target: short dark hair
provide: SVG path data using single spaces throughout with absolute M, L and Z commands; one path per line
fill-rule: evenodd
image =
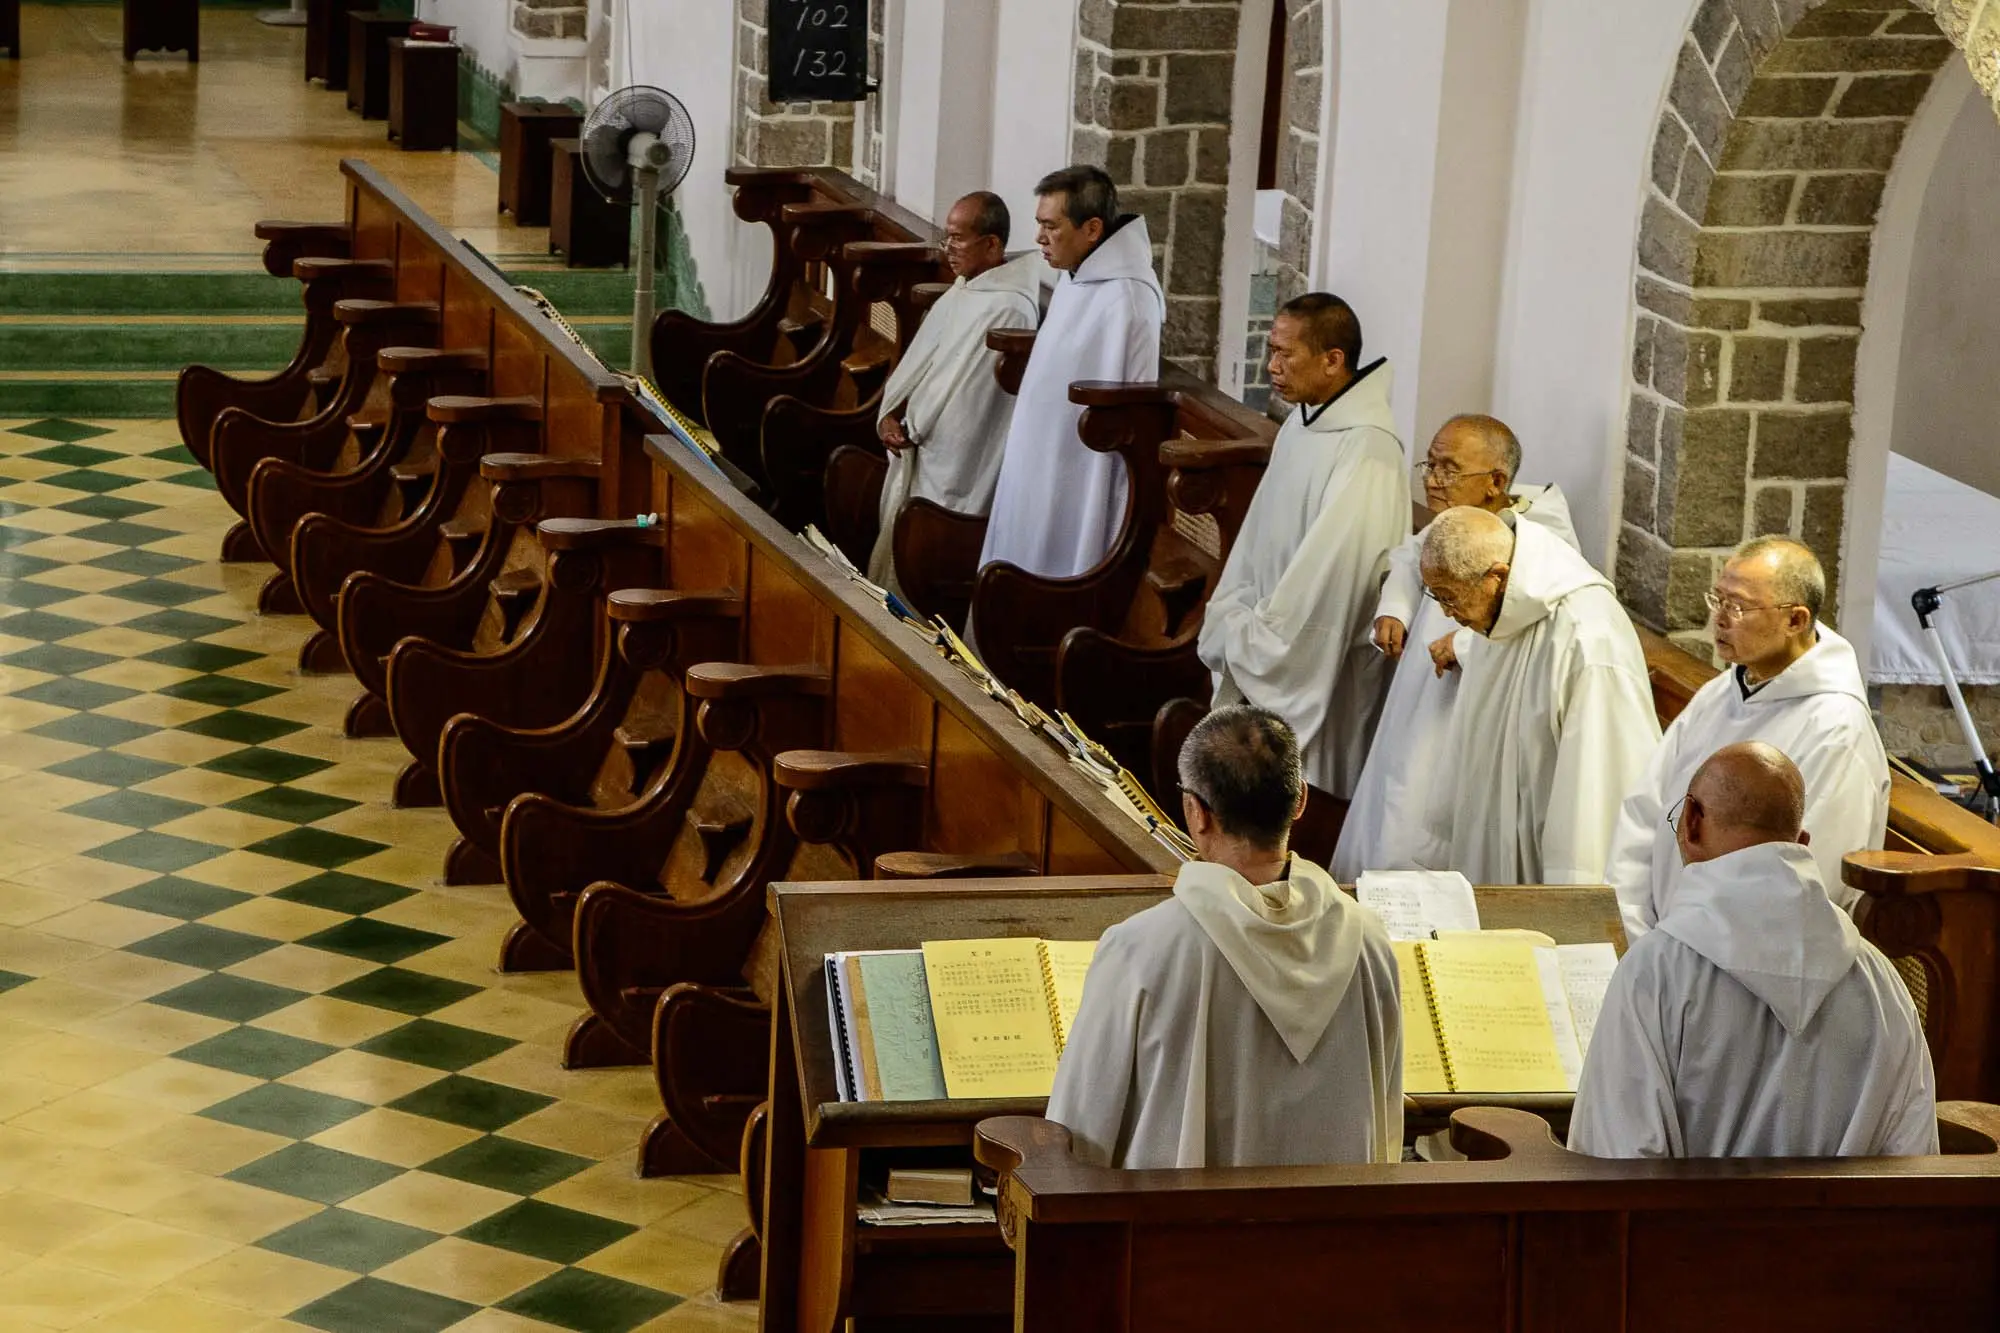
M 1099 168 L 1086 165 L 1073 165 L 1045 175 L 1035 186 L 1037 197 L 1058 194 L 1065 195 L 1065 213 L 1072 226 L 1081 227 L 1094 218 L 1102 221 L 1107 229 L 1118 219 L 1119 207 L 1116 186 L 1109 175 Z
M 1312 292 L 1294 298 L 1280 307 L 1279 315 L 1293 317 L 1304 326 L 1316 352 L 1323 354 L 1336 350 L 1344 351 L 1349 371 L 1359 370 L 1363 347 L 1362 330 L 1357 314 L 1343 299 L 1330 293 Z
M 1004 248 L 1010 236 L 1011 222 L 1010 213 L 1004 199 L 996 193 L 982 190 L 969 193 L 959 202 L 971 201 L 976 207 L 973 224 L 977 234 L 981 236 L 996 236 Z
M 1211 813 L 1225 834 L 1250 841 L 1261 849 L 1275 849 L 1285 844 L 1304 786 L 1301 754 L 1295 734 L 1277 714 L 1258 706 L 1243 704 L 1216 709 L 1195 726 L 1184 743 L 1177 761 L 1181 785 Z

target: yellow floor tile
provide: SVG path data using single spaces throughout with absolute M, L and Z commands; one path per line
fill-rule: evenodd
M 132 1003 L 127 997 L 49 977 L 38 979 L 0 995 L 0 1016 L 19 1018 L 54 1027 L 99 1017 Z
M 208 1175 L 221 1175 L 285 1147 L 293 1141 L 282 1136 L 189 1115 L 179 1115 L 160 1131 L 157 1142 L 146 1149 L 151 1160 Z
M 156 1291 L 133 1303 L 91 1320 L 77 1328 L 76 1333 L 254 1333 L 267 1322 L 256 1313 L 172 1291 Z
M 12 697 L 0 698 L 0 731 L 25 731 L 71 715 L 74 710 Z
M 343 914 L 267 896 L 242 902 L 205 918 L 203 923 L 210 926 L 288 942 L 331 928 L 351 919 Z
M 200 673 L 191 670 L 143 660 L 125 660 L 103 666 L 81 674 L 79 678 L 114 686 L 151 692 L 197 677 Z
M 444 1072 L 415 1066 L 354 1050 L 344 1050 L 279 1079 L 285 1084 L 377 1105 L 392 1101 L 444 1077 Z
M 123 626 L 99 628 L 72 636 L 64 642 L 68 645 L 113 656 L 127 658 L 137 657 L 172 645 L 179 641 L 172 638 Z M 148 525 L 153 522 L 152 516 L 148 516 Z
M 112 792 L 112 787 L 36 771 L 0 782 L 0 808 L 12 813 L 57 810 Z
M 55 975 L 65 980 L 135 999 L 146 999 L 205 976 L 202 969 L 132 953 L 108 952 L 97 957 L 64 968 Z
M 622 1159 L 634 1151 L 649 1118 L 625 1115 L 580 1103 L 559 1101 L 502 1129 L 501 1135 L 549 1148 L 601 1160 Z
M 599 1163 L 534 1196 L 541 1201 L 613 1218 L 637 1226 L 650 1225 L 688 1208 L 710 1204 L 716 1193 L 690 1181 L 670 1178 L 640 1179 L 634 1175 L 632 1155 Z M 742 1203 L 736 1199 L 737 1228 L 744 1224 Z
M 104 715 L 131 722 L 157 727 L 177 727 L 223 711 L 218 707 L 160 694 L 141 694 L 107 705 L 94 711 Z
M 0 1195 L 22 1186 L 50 1163 L 73 1151 L 73 1146 L 5 1124 L 0 1124 Z M 0 1247 L 0 1258 L 7 1252 L 4 1247 Z
M 717 1303 L 711 1296 L 700 1300 L 685 1302 L 655 1319 L 640 1326 L 634 1333 L 749 1333 L 758 1328 L 758 1311 L 756 1302 Z
M 521 1254 L 482 1245 L 449 1236 L 376 1271 L 374 1275 L 383 1280 L 441 1294 L 478 1305 L 495 1304 L 558 1270 L 560 1265 Z
M 97 1090 L 108 1095 L 123 1097 L 190 1115 L 261 1084 L 261 1080 L 245 1075 L 171 1058 L 155 1058 L 149 1063 L 98 1084 Z
M 349 1210 L 445 1234 L 455 1233 L 518 1202 L 518 1197 L 506 1192 L 414 1170 L 346 1200 L 343 1206 Z
M 489 986 L 496 983 L 500 944 L 509 923 L 495 922 L 482 937 L 456 940 L 405 959 L 400 967 L 477 986 Z
M 0 665 L 0 694 L 13 694 L 56 679 L 53 675 L 16 666 Z
M 223 970 L 227 973 L 315 994 L 325 991 L 378 969 L 375 963 L 289 943 L 283 944 Z
M 0 1197 L 0 1246 L 25 1254 L 38 1256 L 110 1226 L 120 1220 L 119 1215 L 110 1210 L 32 1190 L 16 1189 Z
M 353 1273 L 246 1246 L 178 1277 L 169 1284 L 170 1289 L 270 1316 L 281 1316 L 354 1281 Z
M 288 832 L 295 826 L 284 821 L 226 809 L 207 809 L 157 825 L 156 832 L 228 848 L 239 848 Z
M 137 576 L 95 566 L 83 565 L 65 565 L 30 576 L 27 581 L 80 593 L 99 593 L 137 581 Z
M 547 1333 L 556 1326 L 537 1320 L 527 1318 L 496 1308 L 488 1308 L 479 1311 L 463 1320 L 450 1326 L 445 1333 Z
M 140 1136 L 160 1132 L 179 1117 L 169 1109 L 88 1090 L 73 1092 L 14 1118 L 10 1124 L 67 1142 L 102 1148 L 124 1144 Z
M 97 593 L 91 593 L 48 605 L 47 612 L 99 626 L 114 625 L 148 614 L 148 609 L 144 604 Z M 120 547 L 84 538 L 66 536 L 49 538 L 17 548 L 21 553 L 38 555 L 42 558 L 78 563 L 120 553 Z
M 0 1053 L 0 1083 L 25 1074 L 75 1089 L 92 1087 L 152 1063 L 155 1058 L 148 1052 L 62 1032 L 52 1032 L 46 1037 Z
M 5 737 L 5 762 L 12 768 L 22 770 L 39 770 L 91 753 L 91 747 L 52 738 L 23 734 L 15 734 Z M 8 730 L 4 724 L 0 724 L 0 731 Z
M 149 1220 L 186 1231 L 248 1244 L 323 1210 L 322 1204 L 220 1178 L 196 1178 L 188 1188 L 136 1212 Z
M 58 938 L 35 931 L 16 928 L 0 929 L 0 970 L 38 976 L 97 955 L 103 951 L 100 947 L 71 939 Z
M 12 815 L 0 820 L 0 839 L 18 841 L 63 853 L 80 853 L 129 836 L 134 832 L 126 826 L 57 811 L 48 811 L 27 815 Z
M 36 928 L 52 935 L 115 949 L 143 940 L 179 924 L 175 919 L 103 902 L 91 902 L 39 922 Z
M 745 1205 L 741 1198 L 710 1190 L 707 1196 L 664 1216 L 658 1224 L 665 1229 L 719 1245 L 725 1244 L 747 1225 Z
M 717 1245 L 659 1225 L 645 1228 L 579 1261 L 577 1267 L 689 1297 L 714 1290 L 722 1249 Z
M 436 1020 L 523 1040 L 554 1030 L 562 1031 L 581 1012 L 580 993 L 577 1002 L 561 1003 L 497 989 L 484 991 L 433 1013 Z M 391 919 L 386 910 L 375 915 L 380 919 Z
M 203 763 L 222 755 L 245 748 L 241 743 L 199 735 L 195 733 L 166 730 L 152 733 L 112 747 L 115 751 L 168 763 L 188 765 Z
M 380 1106 L 313 1136 L 310 1142 L 412 1169 L 481 1137 L 481 1132 Z
M 131 1301 L 145 1290 L 141 1285 L 71 1265 L 38 1259 L 7 1274 L 0 1286 L 0 1326 L 17 1319 L 27 1325 L 58 1329 L 69 1329 L 117 1305 Z
M 135 785 L 131 790 L 208 805 L 220 805 L 265 788 L 269 784 L 256 780 L 194 768 L 182 768 Z
M 144 1003 L 136 1003 L 106 1014 L 59 1024 L 64 1030 L 129 1045 L 164 1055 L 225 1031 L 235 1025 L 228 1021 Z
M 341 762 L 338 766 L 299 779 L 289 784 L 299 789 L 350 800 L 373 801 L 382 799 L 385 792 L 389 790 L 399 769 L 400 764 L 357 761 Z
M 17 882 L 76 899 L 92 899 L 101 898 L 159 877 L 156 872 L 122 865 L 90 857 L 58 854 L 55 858 L 22 870 L 11 872 L 9 877 Z
M 406 1023 L 407 1016 L 396 1012 L 321 995 L 316 995 L 254 1020 L 251 1026 L 341 1047 L 354 1045 Z
M 55 508 L 39 508 L 11 516 L 6 526 L 23 530 L 55 535 L 94 525 L 94 521 L 90 516 Z M 50 465 L 44 460 L 18 459 L 10 461 L 10 466 L 16 469 L 25 467 L 35 469 L 38 476 L 55 475 L 41 469 Z M 17 501 L 17 503 L 37 503 L 32 501 Z M 60 471 L 60 465 L 53 465 Z
M 70 898 L 20 884 L 0 880 L 0 925 L 9 926 L 26 925 L 68 909 L 73 904 Z
M 151 1288 L 222 1256 L 235 1248 L 233 1242 L 183 1231 L 141 1219 L 128 1217 L 50 1252 L 48 1257 L 106 1274 L 116 1274 Z
M 128 1215 L 140 1212 L 182 1192 L 201 1179 L 196 1173 L 151 1162 L 138 1155 L 71 1147 L 47 1161 L 24 1183 L 24 1188 Z
M 311 877 L 318 872 L 307 866 L 255 853 L 238 850 L 179 871 L 181 877 L 212 885 L 258 894 L 269 893 Z

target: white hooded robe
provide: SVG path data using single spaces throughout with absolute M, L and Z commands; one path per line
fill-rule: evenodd
M 1214 674 L 1216 707 L 1247 700 L 1281 716 L 1299 737 L 1307 781 L 1336 797 L 1347 798 L 1360 775 L 1388 679 L 1388 665 L 1371 644 L 1372 611 L 1391 550 L 1407 536 L 1410 509 L 1409 474 L 1390 410 L 1392 369 L 1381 360 L 1368 367 L 1308 423 L 1302 409 L 1294 408 L 1273 444 L 1270 459 L 1206 609 L 1197 640 L 1200 657 Z
M 1129 485 L 1121 455 L 1095 452 L 1081 442 L 1077 428 L 1084 409 L 1070 400 L 1070 385 L 1083 381 L 1156 382 L 1160 375 L 1159 348 L 1166 301 L 1152 266 L 1151 244 L 1144 219 L 1132 214 L 1122 220 L 1075 271 L 1058 280 L 1022 381 L 1009 430 L 979 564 L 1005 561 L 1042 577 L 1072 577 L 1098 566 L 1115 542 L 1124 520 Z
M 1381 920 L 1342 893 L 1323 869 L 1293 855 L 1286 880 L 1256 887 L 1226 866 L 1197 862 L 1182 866 L 1171 898 L 1110 929 L 1100 940 L 1046 1114 L 1069 1129 L 1080 1161 L 1135 1168 L 1394 1162 L 1402 1149 L 1402 1039 L 1396 961 Z
M 1894 968 L 1829 900 L 1811 851 L 1800 844 L 1773 841 L 1685 868 L 1653 931 L 1633 944 L 1614 973 L 1596 1024 L 1574 1104 L 1568 1147 L 1600 1157 L 1792 1157 L 1913 1155 L 1938 1152 L 1933 1068 L 1915 1008 Z
M 1476 884 L 1598 883 L 1621 798 L 1643 770 L 1660 737 L 1643 650 L 1607 579 L 1551 531 L 1533 524 L 1518 524 L 1507 586 L 1494 625 L 1486 636 L 1462 629 L 1454 638 L 1461 674 L 1439 770 L 1433 776 L 1443 862 L 1422 868 L 1458 870 Z
M 1425 596 L 1420 571 L 1421 550 L 1428 526 L 1390 551 L 1388 575 L 1370 622 L 1389 616 L 1406 626 L 1405 649 L 1395 664 L 1379 723 L 1358 780 L 1330 870 L 1341 883 L 1352 883 L 1366 870 L 1417 869 L 1443 858 L 1437 842 L 1441 821 L 1430 808 L 1435 775 L 1446 762 L 1444 749 L 1452 704 L 1457 692 L 1458 672 L 1437 677 L 1427 648 L 1432 641 L 1457 628 L 1434 601 Z M 1502 520 L 1540 524 L 1575 549 L 1577 544 L 1566 499 L 1556 485 L 1516 487 Z
M 1705 684 L 1668 728 L 1653 759 L 1621 808 L 1604 877 L 1617 890 L 1629 940 L 1652 928 L 1682 870 L 1675 839 L 1665 824 L 1664 813 L 1682 798 L 1695 771 L 1717 750 L 1732 743 L 1763 740 L 1783 752 L 1800 770 L 1806 789 L 1805 827 L 1827 891 L 1837 905 L 1851 910 L 1860 895 L 1841 882 L 1840 863 L 1847 852 L 1883 847 L 1890 783 L 1885 751 L 1872 720 L 1856 655 L 1847 641 L 1822 625 L 1817 643 L 1796 662 L 1746 696 L 1738 670 L 1729 670 Z
M 1015 402 L 993 374 L 998 355 L 987 348 L 986 333 L 997 329 L 1034 329 L 1040 314 L 1041 277 L 1048 267 L 1038 251 L 1030 251 L 970 279 L 961 277 L 936 301 L 884 386 L 879 420 L 899 411 L 911 447 L 891 454 L 880 502 L 880 533 L 869 563 L 869 578 L 894 588 L 893 539 L 895 520 L 909 500 L 922 497 L 955 512 L 983 517 L 990 509 Z

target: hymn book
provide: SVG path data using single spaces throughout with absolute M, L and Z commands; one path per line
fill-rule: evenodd
M 1448 939 L 1392 942 L 1398 961 L 1403 997 L 1405 1093 L 1551 1093 L 1575 1090 L 1596 1016 L 1617 958 L 1611 943 L 1545 947 L 1526 932 L 1452 932 Z
M 1480 929 L 1480 920 L 1473 887 L 1463 874 L 1455 871 L 1369 871 L 1362 873 L 1355 885 L 1355 899 L 1381 917 L 1392 940 L 1426 940 L 1441 931 Z

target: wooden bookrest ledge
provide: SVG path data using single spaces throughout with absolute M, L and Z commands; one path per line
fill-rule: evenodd
M 1251 1292 L 1259 1333 L 1345 1328 L 1490 1330 L 1499 1333 L 1620 1333 L 1624 1330 L 1921 1330 L 1950 1333 L 1992 1329 L 2000 1318 L 2000 1154 L 2000 1107 L 1952 1102 L 1938 1108 L 1945 1155 L 1928 1158 L 1613 1162 L 1567 1153 L 1537 1116 L 1495 1108 L 1462 1109 L 1453 1116 L 1453 1141 L 1473 1162 L 1356 1167 L 1118 1171 L 1078 1163 L 1065 1128 L 1042 1119 L 1012 1117 L 982 1121 L 974 1142 L 978 1162 L 998 1174 L 1001 1227 L 1014 1254 L 1014 1328 L 1024 1333 L 1210 1330 L 1240 1324 Z

